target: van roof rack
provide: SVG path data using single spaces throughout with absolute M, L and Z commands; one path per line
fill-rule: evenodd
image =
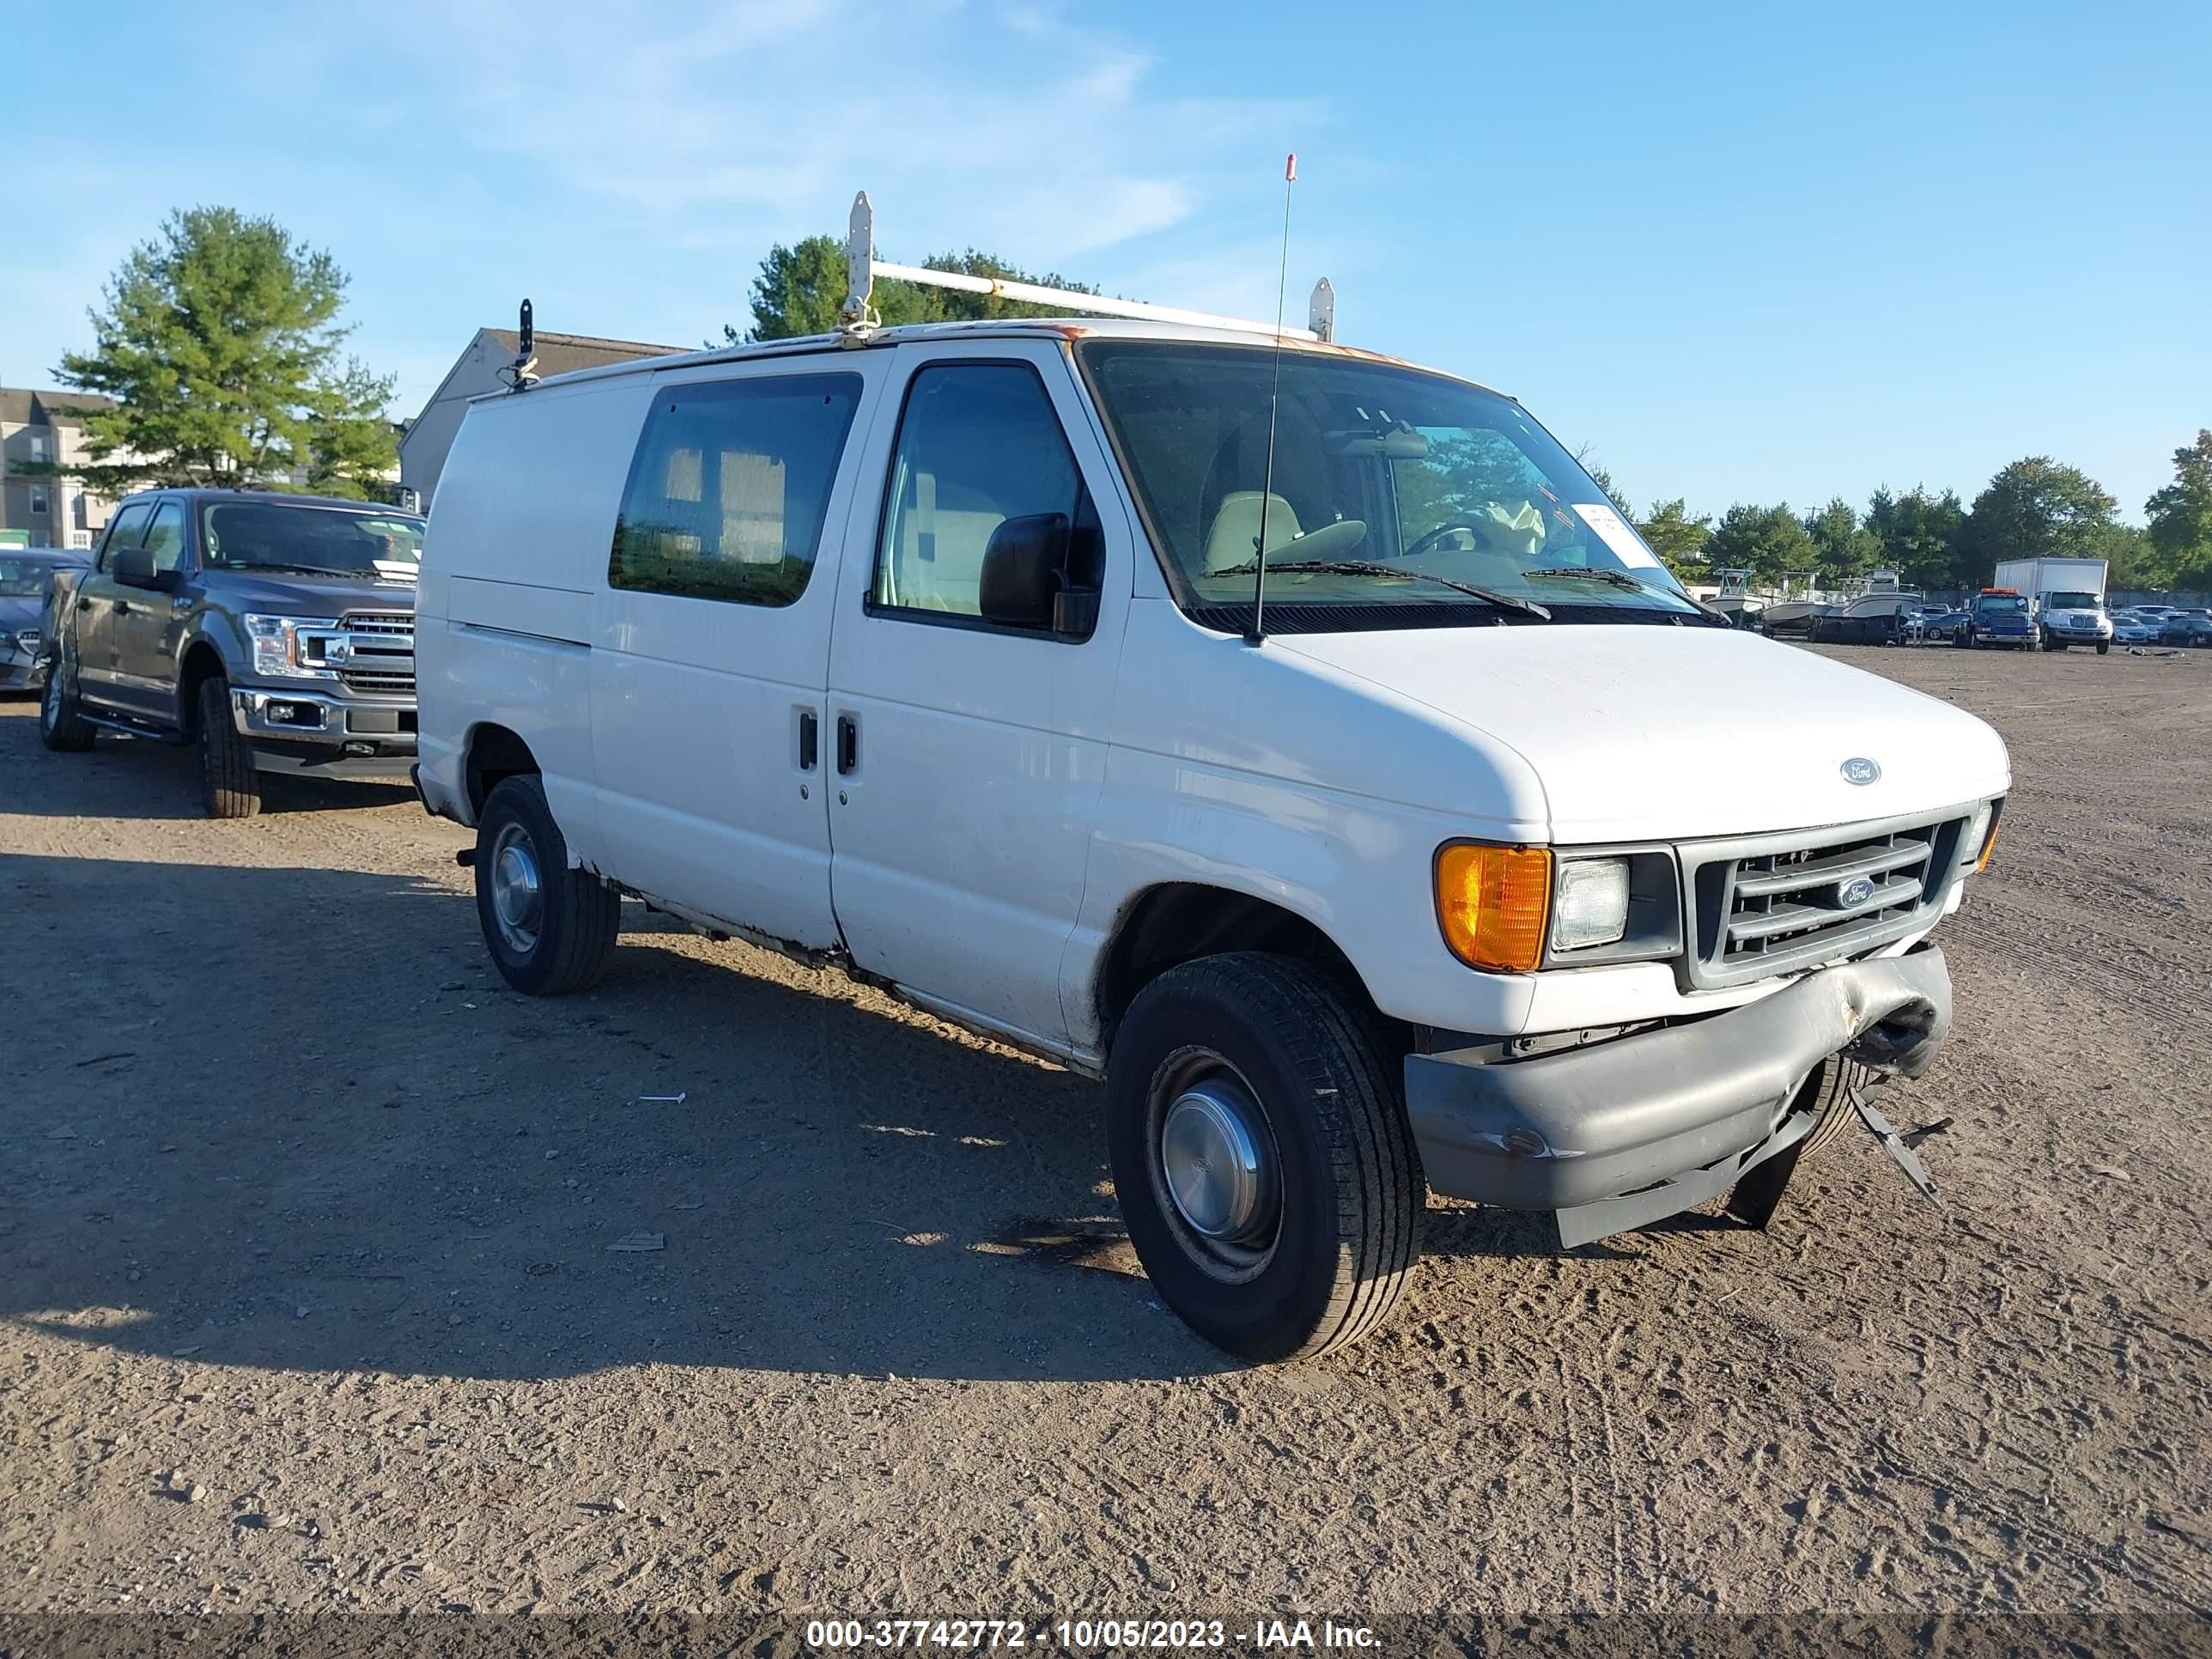
M 865 340 L 881 323 L 870 303 L 875 279 L 894 280 L 1108 316 L 1224 329 L 1273 336 L 1279 331 L 1273 324 L 1114 298 L 1030 283 L 997 279 L 881 261 L 875 257 L 872 203 L 864 191 L 857 194 L 850 215 L 847 250 L 848 293 L 841 310 L 840 331 L 854 343 Z M 1310 296 L 1309 327 L 1279 329 L 1282 337 L 1325 343 L 1333 339 L 1336 296 L 1332 284 L 1325 276 L 1316 283 Z

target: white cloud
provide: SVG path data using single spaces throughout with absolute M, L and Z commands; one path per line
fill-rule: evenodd
M 577 211 L 628 213 L 649 234 L 712 240 L 712 223 L 743 248 L 841 225 L 854 188 L 868 187 L 879 209 L 879 238 L 900 258 L 973 243 L 1040 267 L 1192 223 L 1239 150 L 1271 151 L 1302 107 L 1277 100 L 1183 99 L 1160 91 L 1155 61 L 1115 36 L 1071 25 L 1051 6 L 997 9 L 949 3 L 931 13 L 872 0 L 785 0 L 733 6 L 693 3 L 621 11 L 568 0 L 527 8 L 412 0 L 396 26 L 422 74 L 414 95 L 424 119 L 447 127 L 459 145 L 523 164 L 550 198 L 574 197 Z M 333 68 L 362 50 L 361 24 L 332 21 L 324 50 Z M 387 11 L 374 27 L 386 40 L 396 31 Z

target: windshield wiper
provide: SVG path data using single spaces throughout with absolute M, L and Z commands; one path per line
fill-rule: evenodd
M 1442 576 L 1376 562 L 1352 560 L 1269 561 L 1267 565 L 1268 574 L 1286 573 L 1364 574 L 1411 580 L 1423 580 L 1439 585 L 1502 609 L 1514 610 L 1549 621 L 1550 609 L 1533 600 L 1492 591 Z M 1252 574 L 1259 571 L 1258 561 L 1253 561 L 1207 574 L 1216 576 Z
M 1664 590 L 1651 587 L 1624 572 L 1595 567 L 1560 567 L 1524 571 L 1524 579 L 1553 578 L 1595 581 L 1650 595 L 1680 598 L 1701 615 L 1722 625 L 1735 628 L 1733 617 L 1685 593 L 1669 596 Z
M 257 561 L 249 563 L 232 565 L 226 568 L 242 569 L 282 571 L 300 574 L 314 574 L 343 576 L 356 576 L 371 574 L 356 568 L 322 567 L 288 562 L 276 561 L 264 562 Z

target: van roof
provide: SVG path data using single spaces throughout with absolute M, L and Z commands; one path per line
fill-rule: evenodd
M 1272 346 L 1279 338 L 1271 330 L 1246 331 L 1185 324 L 1070 315 L 903 325 L 875 328 L 857 345 L 853 337 L 837 332 L 744 343 L 584 368 L 550 376 L 533 384 L 539 387 L 668 371 L 720 362 L 873 349 L 915 341 L 1005 338 L 1055 338 L 1069 342 L 1091 337 Z M 1501 396 L 1510 396 L 1462 376 L 1370 349 L 1286 336 L 1279 337 L 1283 350 L 1381 363 L 1454 380 Z M 514 393 L 501 390 L 481 394 L 471 402 L 502 402 Z

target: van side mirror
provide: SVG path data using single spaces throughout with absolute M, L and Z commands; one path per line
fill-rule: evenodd
M 174 585 L 171 574 L 156 570 L 153 551 L 142 547 L 120 550 L 116 555 L 112 568 L 113 578 L 123 586 L 148 590 L 166 590 Z
M 996 526 L 985 549 L 980 574 L 978 603 L 983 619 L 1003 625 L 1054 633 L 1069 639 L 1086 639 L 1095 628 L 1098 605 L 1097 591 L 1075 584 L 1068 570 L 1073 538 L 1070 520 L 1065 514 L 1053 513 L 1007 519 Z

